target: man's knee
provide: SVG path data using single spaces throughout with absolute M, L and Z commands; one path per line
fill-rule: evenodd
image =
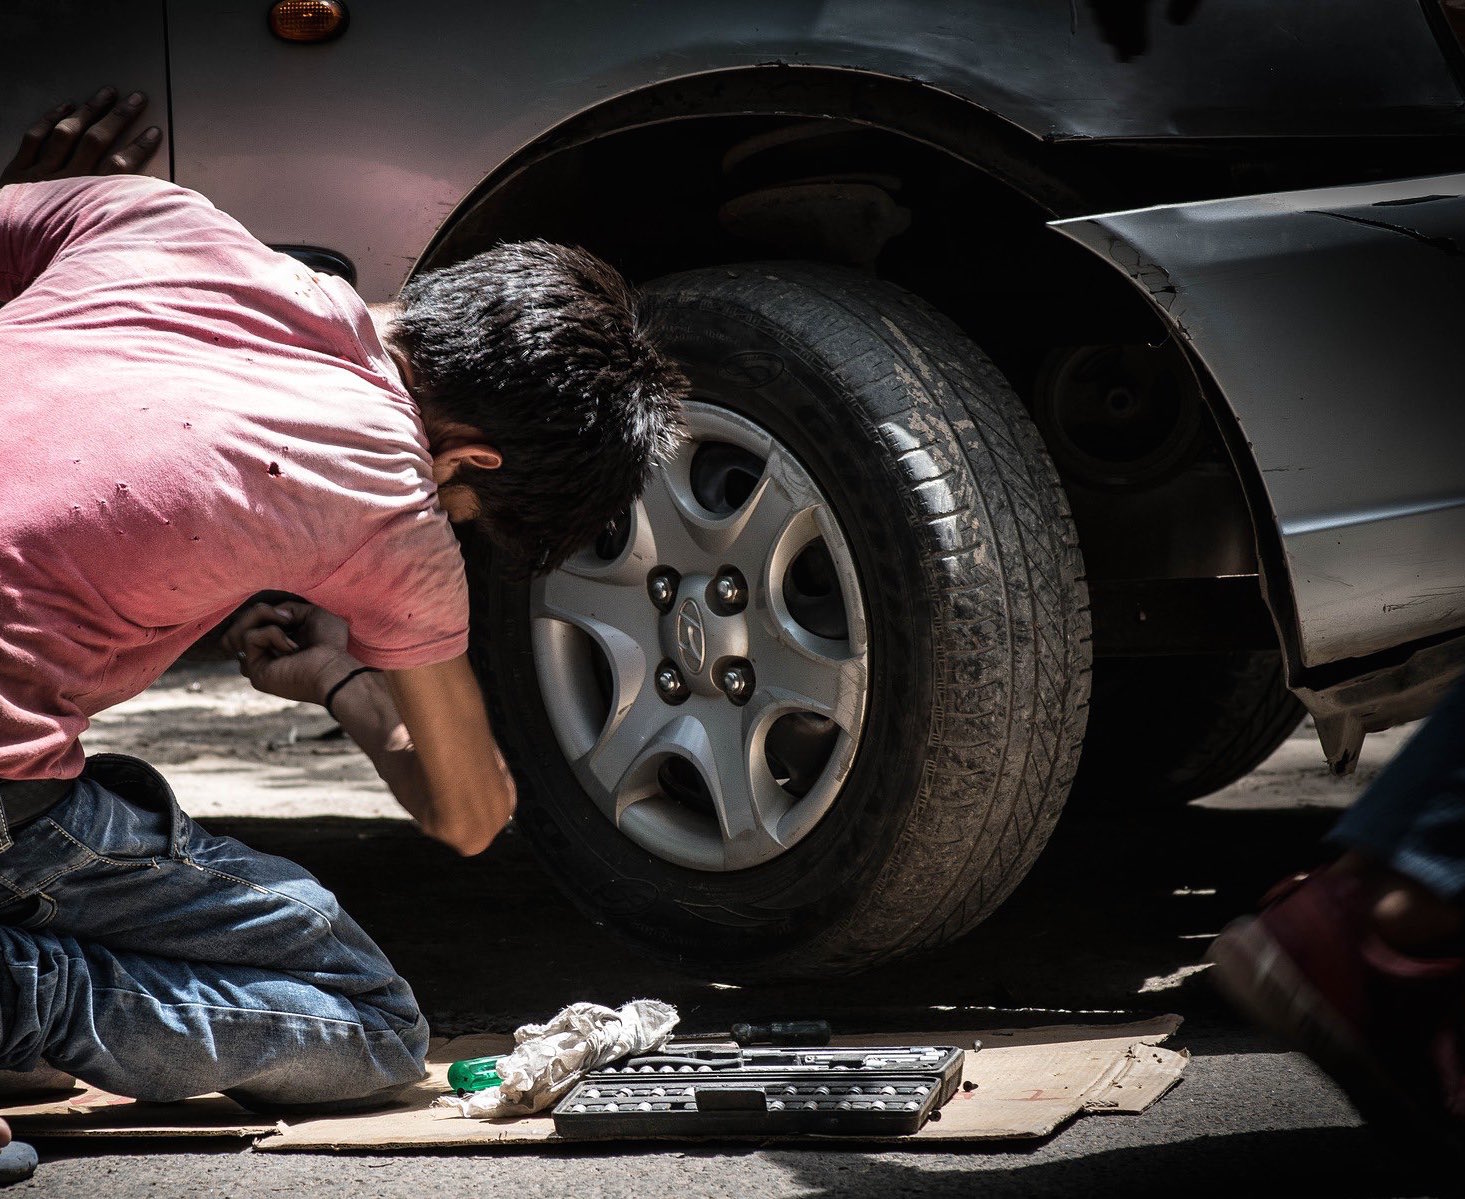
M 423 1080 L 429 1035 L 426 1020 L 419 1014 L 413 1023 L 393 1029 L 381 1029 L 350 1038 L 303 1059 L 282 1063 L 283 1069 L 272 1070 L 224 1092 L 247 1109 L 266 1114 L 324 1114 L 366 1110 L 393 1102 L 403 1090 Z

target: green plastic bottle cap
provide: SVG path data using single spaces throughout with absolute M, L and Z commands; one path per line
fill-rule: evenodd
M 496 1068 L 501 1056 L 492 1056 L 456 1061 L 450 1067 L 447 1075 L 449 1087 L 460 1094 L 477 1092 L 499 1085 L 501 1080 Z

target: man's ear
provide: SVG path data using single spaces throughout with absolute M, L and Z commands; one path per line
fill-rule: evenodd
M 440 486 L 451 481 L 463 464 L 485 470 L 498 469 L 502 464 L 502 455 L 493 447 L 481 443 L 457 446 L 433 455 L 433 479 Z

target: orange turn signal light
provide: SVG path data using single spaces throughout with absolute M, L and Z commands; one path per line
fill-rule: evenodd
M 340 36 L 346 29 L 349 18 L 345 5 L 337 0 L 277 0 L 269 10 L 268 21 L 271 32 L 283 40 L 300 43 L 323 42 Z

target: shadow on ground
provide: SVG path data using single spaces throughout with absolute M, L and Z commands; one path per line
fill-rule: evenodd
M 1170 1197 L 1296 1196 L 1381 1197 L 1420 1192 L 1401 1180 L 1397 1159 L 1390 1163 L 1368 1132 L 1356 1129 L 1320 1128 L 1211 1136 L 1164 1144 L 1108 1150 L 1070 1158 L 1036 1161 L 1006 1152 L 972 1170 L 961 1165 L 935 1170 L 910 1157 L 853 1159 L 796 1150 L 776 1154 L 801 1199 L 833 1199 L 850 1194 L 851 1171 L 857 1171 L 860 1192 L 872 1195 L 970 1196 L 979 1192 L 986 1199 L 1040 1195 L 1123 1195 L 1127 1199 Z M 1434 1178 L 1421 1169 L 1417 1183 L 1431 1194 Z
M 1071 1021 L 1074 1013 L 1140 1014 L 1177 1010 L 1192 1019 L 1220 1011 L 1203 978 L 1192 973 L 1210 937 L 1284 873 L 1312 864 L 1333 814 L 1315 810 L 1220 811 L 1191 807 L 1142 815 L 1093 806 L 1068 813 L 1039 865 L 1006 906 L 986 924 L 944 949 L 848 980 L 739 990 L 696 980 L 628 948 L 578 914 L 544 877 L 522 838 L 509 833 L 480 858 L 464 861 L 403 824 L 380 821 L 207 820 L 209 827 L 301 862 L 332 888 L 410 980 L 437 1032 L 505 1031 L 580 998 L 614 1003 L 653 995 L 679 1004 L 687 1030 L 723 1028 L 733 1019 L 820 1014 L 848 1030 L 969 1028 L 994 1023 Z

